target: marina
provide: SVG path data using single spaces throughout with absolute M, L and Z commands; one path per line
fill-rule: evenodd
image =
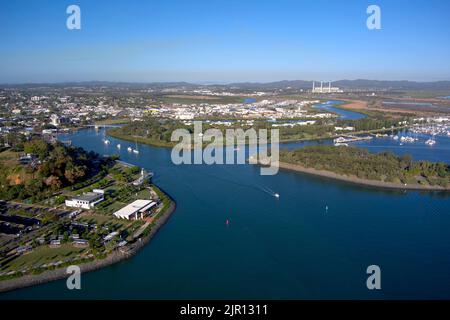
M 421 134 L 438 135 L 446 136 L 450 136 L 450 119 L 446 118 L 445 117 L 445 122 L 434 124 L 429 125 L 425 125 L 413 126 L 410 130 L 411 133 Z

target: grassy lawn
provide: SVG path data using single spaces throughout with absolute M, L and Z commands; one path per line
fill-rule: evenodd
M 151 196 L 150 198 L 150 191 L 148 189 L 144 189 L 140 191 L 137 193 L 137 197 L 135 194 L 134 197 L 136 199 L 146 199 L 150 200 Z
M 108 206 L 102 209 L 102 211 L 109 213 L 113 213 L 117 211 L 126 205 L 125 203 L 117 201 L 114 202 Z
M 131 222 L 126 220 L 117 219 L 111 215 L 95 214 L 90 214 L 83 216 L 78 219 L 80 221 L 90 223 L 95 223 L 98 225 L 108 224 L 110 226 L 114 226 L 114 229 L 117 229 L 122 230 L 126 228 L 130 225 Z
M 1 161 L 5 161 L 17 159 L 19 154 L 10 150 L 7 150 L 0 152 L 0 159 Z
M 81 221 L 91 223 L 95 223 L 99 225 L 107 224 L 116 226 L 118 228 L 122 228 L 129 224 L 127 221 L 122 220 L 114 218 L 112 215 L 93 214 L 89 214 L 82 217 L 78 220 Z
M 120 185 L 119 187 L 116 182 L 114 184 L 109 186 L 104 189 L 106 191 L 104 192 L 109 192 L 111 193 L 120 189 Z
M 3 270 L 19 270 L 25 267 L 37 266 L 46 263 L 52 262 L 56 262 L 60 260 L 64 261 L 65 260 L 83 252 L 86 248 L 76 248 L 70 244 L 63 244 L 57 248 L 51 248 L 47 245 L 36 248 L 31 252 L 27 254 L 21 256 L 13 260 L 6 265 Z
M 80 220 L 79 221 L 91 223 L 95 223 L 98 225 L 100 225 L 108 222 L 112 220 L 113 219 L 111 216 L 99 214 L 89 214 L 81 216 L 78 220 Z

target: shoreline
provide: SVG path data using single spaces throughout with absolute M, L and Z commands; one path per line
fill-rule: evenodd
M 106 134 L 113 138 L 124 140 L 130 142 L 135 142 L 157 148 L 172 148 L 179 143 L 169 144 L 162 144 L 154 143 L 146 141 L 142 138 L 111 133 L 107 130 Z M 283 139 L 278 142 L 281 144 L 285 144 L 290 143 L 311 141 L 332 140 L 340 136 L 339 134 L 332 136 L 321 136 L 305 138 L 301 138 Z M 395 131 L 400 130 L 408 129 L 408 126 L 401 126 L 393 129 L 391 128 L 378 129 L 368 130 L 348 133 L 353 135 L 372 134 L 388 132 L 395 130 Z M 224 145 L 228 147 L 233 146 L 246 146 L 250 145 L 247 140 L 243 143 L 226 144 Z M 195 149 L 192 145 L 190 149 Z
M 82 273 L 90 272 L 104 268 L 131 258 L 137 254 L 140 250 L 146 246 L 157 233 L 162 226 L 166 223 L 176 209 L 176 203 L 167 193 L 160 189 L 170 200 L 170 204 L 160 218 L 155 221 L 155 224 L 147 236 L 140 238 L 141 240 L 136 242 L 131 245 L 126 252 L 116 250 L 103 259 L 99 259 L 79 265 Z M 66 268 L 61 268 L 59 269 L 46 271 L 38 275 L 26 275 L 21 277 L 8 280 L 0 281 L 0 294 L 11 291 L 33 286 L 64 279 L 70 276 L 70 275 L 66 273 Z
M 316 176 L 342 181 L 354 184 L 387 189 L 392 189 L 424 191 L 434 191 L 449 192 L 450 188 L 448 187 L 419 185 L 415 184 L 405 185 L 400 183 L 377 181 L 379 180 L 371 180 L 359 178 L 355 176 L 350 176 L 338 174 L 330 171 L 324 170 L 320 170 L 312 168 L 308 168 L 297 164 L 293 164 L 284 162 L 279 162 L 279 168 L 285 170 Z M 260 162 L 256 162 L 254 159 L 249 159 L 249 163 L 254 164 L 261 165 L 265 165 Z

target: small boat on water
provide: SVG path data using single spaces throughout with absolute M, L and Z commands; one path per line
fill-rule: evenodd
M 413 143 L 419 139 L 413 137 L 407 136 L 402 136 L 400 139 L 401 142 L 404 142 Z
M 274 197 L 279 198 L 280 196 L 277 192 L 276 194 L 275 192 Z
M 388 137 L 388 134 L 383 134 L 377 133 L 376 132 L 375 137 L 379 138 L 383 138 Z
M 135 149 L 132 150 L 133 153 L 138 154 L 139 154 L 138 145 L 136 140 L 135 142 Z
M 121 145 L 119 144 L 117 144 L 117 148 L 120 149 L 121 147 Z
M 127 150 L 128 152 L 132 152 L 134 150 L 130 147 L 128 147 Z
M 436 141 L 432 138 L 430 139 L 429 139 L 424 143 L 430 146 L 432 146 L 436 144 Z
M 109 145 L 110 143 L 111 142 L 107 139 L 106 139 L 103 141 L 105 145 Z

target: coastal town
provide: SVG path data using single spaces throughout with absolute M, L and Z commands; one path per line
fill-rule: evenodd
M 326 86 L 318 89 L 314 83 L 311 89 L 285 89 L 254 91 L 235 88 L 204 88 L 180 86 L 159 87 L 145 86 L 129 87 L 93 85 L 86 85 L 55 87 L 17 87 L 11 86 L 0 88 L 0 143 L 6 147 L 14 143 L 14 139 L 27 139 L 32 135 L 40 135 L 49 141 L 57 139 L 58 134 L 91 126 L 100 126 L 145 122 L 148 118 L 175 122 L 185 126 L 192 126 L 192 121 L 201 120 L 211 127 L 248 127 L 261 126 L 281 129 L 285 139 L 325 137 L 339 138 L 340 133 L 351 134 L 357 132 L 371 131 L 375 133 L 386 133 L 393 128 L 406 127 L 414 127 L 415 132 L 429 132 L 434 131 L 439 134 L 449 134 L 450 117 L 438 103 L 432 113 L 418 101 L 418 108 L 415 113 L 401 113 L 402 102 L 393 102 L 385 106 L 387 112 L 382 112 L 377 101 L 388 99 L 382 96 L 383 92 L 372 90 L 357 92 Z M 362 105 L 361 100 L 355 103 L 355 99 L 365 99 L 366 109 L 362 111 L 372 118 L 381 120 L 376 124 L 365 125 L 363 121 L 340 121 L 333 104 L 326 104 L 334 100 L 346 101 L 351 111 L 353 106 Z M 407 105 L 406 110 L 410 110 L 412 105 Z M 347 108 L 345 102 L 342 107 Z
M 178 128 L 192 129 L 195 121 L 202 121 L 205 130 L 211 128 L 220 130 L 257 128 L 280 130 L 281 142 L 328 139 L 336 147 L 347 147 L 349 156 L 355 156 L 351 144 L 376 139 L 387 139 L 400 147 L 415 144 L 425 145 L 430 148 L 439 144 L 437 137 L 450 137 L 450 117 L 445 106 L 447 99 L 439 99 L 433 112 L 419 103 L 412 113 L 410 105 L 379 103 L 387 98 L 382 90 L 346 90 L 313 82 L 311 89 L 282 89 L 202 88 L 184 85 L 131 86 L 89 84 L 73 86 L 25 87 L 4 86 L 0 88 L 0 258 L 0 291 L 64 277 L 64 267 L 77 264 L 89 271 L 126 259 L 135 254 L 149 240 L 175 209 L 175 201 L 152 182 L 153 172 L 123 161 L 119 155 L 123 151 L 137 159 L 141 157 L 139 143 L 167 147 L 172 146 L 171 133 Z M 436 166 L 421 177 L 397 170 L 385 181 L 369 180 L 372 176 L 358 173 L 362 184 L 400 188 L 415 188 L 427 190 L 445 190 L 446 180 L 435 173 L 446 169 Z M 80 150 L 65 136 L 92 129 L 102 139 L 105 155 Z M 299 157 L 305 155 L 299 152 L 282 152 L 283 162 L 281 168 L 352 181 L 356 179 L 330 172 L 323 172 L 314 168 L 305 168 Z M 400 158 L 397 163 L 391 162 L 391 167 L 404 165 Z M 379 155 L 375 159 L 381 163 L 384 159 Z M 124 142 L 112 142 L 112 137 Z
M 309 303 L 314 314 L 323 310 L 365 315 L 352 305 L 367 301 L 398 301 L 402 314 L 424 306 L 428 316 L 436 310 L 419 301 L 450 300 L 450 0 L 387 1 L 344 0 L 173 0 L 55 1 L 5 0 L 1 2 L 0 95 L 0 300 L 3 319 L 10 310 L 16 315 L 44 313 L 62 318 L 69 314 L 109 317 L 108 312 L 126 320 L 135 312 L 157 319 L 285 319 L 306 315 Z M 369 303 L 366 310 L 389 314 Z M 331 308 L 321 308 L 320 301 L 332 304 Z

